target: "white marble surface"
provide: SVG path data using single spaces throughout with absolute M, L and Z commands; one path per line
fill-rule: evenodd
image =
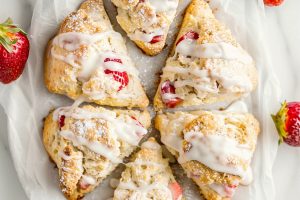
M 269 57 L 272 61 L 274 71 L 278 78 L 282 92 L 282 100 L 286 99 L 290 101 L 295 100 L 300 100 L 300 56 L 297 55 L 300 49 L 296 47 L 300 44 L 300 24 L 299 22 L 300 14 L 299 10 L 300 4 L 299 0 L 286 0 L 285 4 L 277 8 L 266 8 L 266 15 L 264 20 L 265 24 L 265 38 L 267 42 L 269 51 Z M 296 165 L 300 163 L 300 148 L 292 148 L 282 144 L 279 148 L 276 161 L 273 170 L 276 189 L 276 200 L 280 200 L 284 199 L 295 200 L 299 200 L 300 174 L 299 167 Z M 0 199 L 17 200 L 23 200 L 27 199 L 23 190 L 18 180 L 9 151 L 6 132 L 6 119 L 2 109 L 0 106 L 0 158 L 1 162 L 0 167 Z M 0 21 L 4 21 L 7 16 L 10 16 L 25 29 L 29 28 L 32 10 L 31 4 L 36 0 L 0 0 Z

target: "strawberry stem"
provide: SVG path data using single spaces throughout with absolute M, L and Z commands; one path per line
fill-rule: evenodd
M 13 47 L 12 47 L 17 41 L 18 40 L 14 37 L 15 33 L 19 33 L 19 32 L 25 35 L 27 34 L 20 28 L 15 24 L 13 22 L 11 18 L 8 18 L 6 21 L 0 24 L 0 45 L 2 45 L 10 54 L 13 50 Z

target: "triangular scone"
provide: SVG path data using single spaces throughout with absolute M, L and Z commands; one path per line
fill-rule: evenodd
M 251 182 L 252 174 L 250 163 L 254 152 L 259 131 L 259 123 L 251 114 L 245 113 L 221 112 L 196 111 L 188 113 L 179 112 L 157 115 L 155 122 L 155 127 L 161 132 L 161 140 L 178 159 L 188 176 L 194 180 L 200 188 L 200 191 L 207 200 L 223 200 L 231 198 L 236 188 L 240 184 L 248 185 Z
M 82 96 L 87 100 L 102 105 L 134 107 L 146 107 L 149 103 L 139 79 L 138 72 L 129 56 L 123 39 L 121 35 L 113 30 L 108 17 L 103 6 L 102 0 L 87 0 L 80 6 L 79 10 L 68 15 L 62 23 L 57 35 L 49 42 L 45 57 L 45 83 L 49 91 L 60 94 L 64 94 L 73 99 L 77 99 Z
M 150 114 L 146 111 L 143 112 L 130 110 L 108 110 L 101 107 L 87 106 L 79 107 L 65 107 L 59 108 L 49 114 L 44 122 L 43 139 L 44 145 L 48 153 L 59 169 L 60 186 L 65 196 L 70 200 L 74 200 L 79 199 L 92 190 L 108 175 L 115 169 L 118 164 L 122 162 L 123 158 L 130 155 L 138 145 L 143 136 L 147 133 L 147 129 L 150 125 Z
M 125 31 L 130 39 L 136 43 L 146 54 L 152 56 L 160 53 L 165 45 L 168 32 L 170 26 L 174 19 L 179 0 L 111 0 L 118 8 L 117 20 L 120 25 Z
M 140 151 L 133 155 L 133 161 L 127 164 L 125 171 L 123 171 L 120 182 L 115 191 L 113 200 L 123 200 L 127 199 L 144 200 L 148 200 L 152 199 L 159 200 L 178 200 L 182 199 L 182 190 L 180 186 L 176 181 L 168 164 L 168 160 L 162 157 L 162 150 L 160 145 L 156 142 L 154 138 L 150 138 L 149 140 L 142 144 Z
M 215 106 L 228 104 L 234 100 L 238 99 L 255 89 L 257 83 L 258 75 L 252 58 L 237 42 L 233 37 L 229 29 L 227 28 L 216 19 L 207 3 L 202 0 L 192 0 L 187 10 L 172 52 L 166 63 L 154 101 L 154 106 L 158 109 L 180 107 L 198 106 L 201 110 L 205 106 Z

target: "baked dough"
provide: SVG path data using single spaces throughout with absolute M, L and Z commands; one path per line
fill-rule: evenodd
M 168 164 L 168 160 L 162 157 L 162 150 L 159 144 L 155 141 L 154 137 L 149 139 L 141 145 L 141 150 L 134 154 L 132 161 L 126 164 L 126 168 L 123 172 L 121 177 L 120 182 L 115 191 L 113 200 L 126 200 L 130 199 L 141 200 L 178 200 L 182 199 L 182 190 L 180 186 L 176 181 Z
M 182 25 L 170 56 L 167 60 L 156 95 L 154 99 L 154 105 L 157 110 L 168 108 L 181 107 L 197 107 L 201 109 L 206 106 L 227 102 L 229 103 L 246 95 L 256 88 L 258 76 L 253 59 L 238 43 L 231 34 L 230 30 L 218 21 L 213 14 L 208 4 L 202 0 L 192 0 L 185 14 Z
M 137 46 L 141 48 L 147 55 L 153 56 L 159 54 L 162 50 L 165 45 L 168 32 L 171 24 L 174 19 L 179 0 L 111 0 L 117 6 L 118 10 L 117 20 L 120 25 L 125 31 L 130 39 L 135 42 Z
M 102 0 L 87 0 L 80 6 L 79 10 L 70 14 L 64 19 L 56 36 L 49 42 L 45 56 L 45 70 L 44 77 L 45 83 L 49 91 L 54 93 L 63 94 L 75 100 L 81 97 L 85 97 L 85 101 L 94 102 L 101 105 L 132 107 L 139 107 L 143 108 L 147 106 L 149 102 L 143 89 L 138 76 L 138 72 L 129 56 L 125 45 L 124 40 L 120 34 L 114 31 L 107 15 L 104 9 Z
M 138 145 L 143 136 L 147 133 L 147 129 L 150 125 L 150 114 L 146 111 L 142 112 L 129 110 L 108 110 L 101 107 L 95 107 L 87 105 L 82 107 L 61 107 L 50 113 L 46 118 L 44 123 L 43 138 L 43 142 L 46 150 L 51 158 L 57 166 L 59 173 L 59 181 L 61 189 L 67 199 L 72 200 L 80 199 L 87 193 L 91 191 L 122 162 L 123 158 L 130 155 Z
M 206 199 L 211 200 L 223 200 L 231 198 L 239 184 L 249 184 L 251 181 L 251 170 L 250 163 L 254 152 L 259 131 L 259 122 L 250 114 L 246 113 L 224 112 L 194 111 L 192 112 L 179 112 L 163 114 L 158 115 L 155 120 L 155 127 L 161 132 L 161 140 L 171 152 L 177 157 L 179 162 L 187 174 L 199 187 L 201 192 Z

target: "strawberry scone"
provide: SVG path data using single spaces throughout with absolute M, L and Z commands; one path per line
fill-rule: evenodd
M 139 79 L 137 70 L 128 54 L 123 38 L 119 33 L 114 31 L 107 15 L 104 9 L 102 0 L 87 0 L 80 6 L 79 10 L 68 15 L 62 23 L 56 36 L 49 42 L 45 57 L 45 70 L 44 79 L 48 90 L 54 93 L 63 94 L 73 99 L 83 98 L 87 101 L 96 103 L 102 105 L 130 107 L 146 107 L 149 102 Z
M 161 132 L 161 140 L 166 146 L 176 157 L 188 176 L 199 186 L 201 194 L 208 200 L 222 200 L 231 199 L 235 191 L 239 184 L 247 185 L 251 183 L 252 179 L 252 171 L 250 165 L 255 148 L 258 134 L 259 134 L 259 123 L 251 114 L 245 113 L 240 113 L 224 111 L 223 112 L 217 111 L 213 112 L 203 111 L 194 111 L 192 112 L 179 112 L 163 114 L 158 115 L 155 120 L 155 127 Z
M 154 99 L 154 105 L 157 110 L 163 109 L 183 107 L 191 107 L 200 109 L 209 107 L 225 107 L 233 101 L 245 96 L 256 88 L 258 76 L 253 60 L 250 56 L 233 37 L 229 29 L 227 28 L 216 19 L 207 3 L 202 0 L 192 0 L 187 10 L 180 30 L 173 49 L 166 63 L 156 95 Z
M 137 46 L 141 48 L 146 54 L 152 56 L 157 54 L 161 52 L 165 45 L 168 32 L 170 26 L 174 19 L 179 0 L 111 0 L 117 7 L 118 14 L 117 16 L 117 20 L 120 25 L 125 31 L 130 39 L 135 42 Z
M 150 114 L 146 111 L 142 112 L 129 110 L 108 110 L 101 107 L 95 107 L 89 105 L 81 107 L 76 107 L 72 106 L 59 108 L 49 114 L 46 118 L 44 123 L 43 138 L 44 145 L 49 155 L 57 166 L 59 173 L 60 188 L 68 200 L 76 200 L 81 198 L 87 193 L 93 190 L 107 176 L 116 168 L 118 164 L 123 162 L 123 158 L 130 155 L 137 147 L 140 141 L 147 132 L 147 129 L 150 125 Z
M 150 138 L 150 139 L 142 144 L 140 151 L 133 155 L 133 161 L 126 164 L 126 169 L 123 171 L 120 182 L 117 187 L 115 191 L 113 200 L 123 200 L 127 199 L 142 200 L 182 200 L 182 190 L 180 185 L 176 181 L 168 164 L 168 160 L 162 157 L 162 149 L 160 145 L 156 142 L 154 138 Z

